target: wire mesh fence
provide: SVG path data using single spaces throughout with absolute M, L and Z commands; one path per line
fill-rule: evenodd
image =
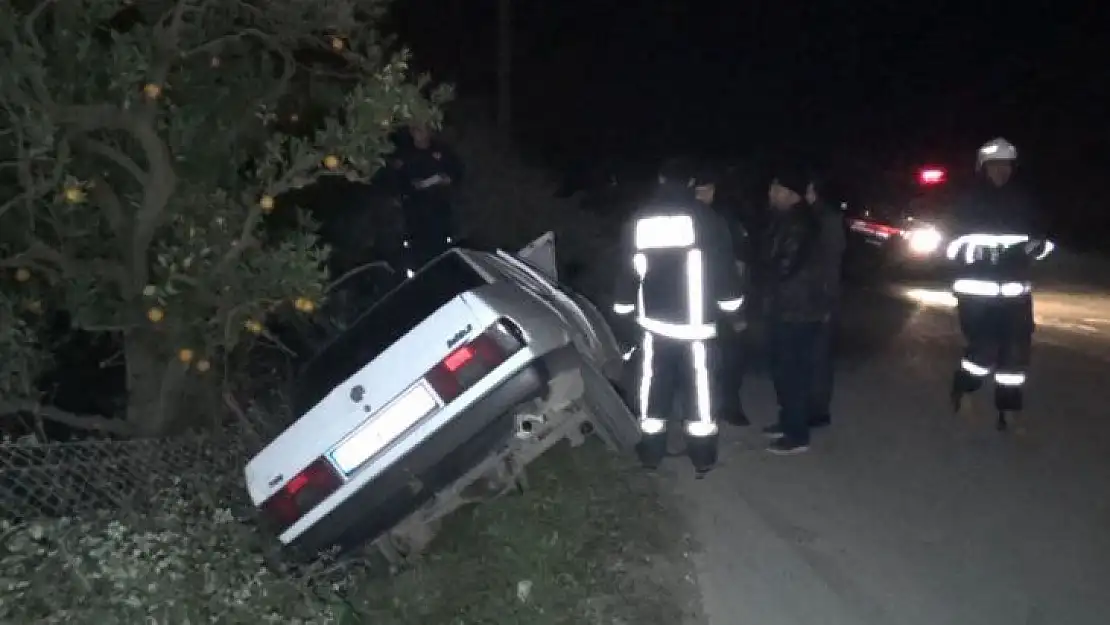
M 252 453 L 259 447 L 260 436 L 244 428 L 232 428 L 209 433 L 193 434 L 170 438 L 122 441 L 99 440 L 37 444 L 0 443 L 0 519 L 12 522 L 23 522 L 38 519 L 77 518 L 108 513 L 148 515 L 158 513 L 159 495 L 169 488 L 195 496 L 199 501 L 224 506 L 242 503 L 244 495 L 240 480 L 228 479 L 239 474 Z

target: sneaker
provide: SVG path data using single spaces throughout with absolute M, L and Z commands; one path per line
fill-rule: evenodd
M 780 437 L 769 445 L 767 451 L 776 455 L 794 455 L 803 453 L 809 451 L 809 444 L 791 441 L 783 437 Z
M 774 440 L 781 439 L 784 435 L 783 427 L 779 424 L 774 424 L 763 428 L 762 432 L 767 437 Z

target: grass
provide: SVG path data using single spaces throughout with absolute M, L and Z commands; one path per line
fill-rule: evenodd
M 371 622 L 377 625 L 477 625 L 481 624 L 574 625 L 604 624 L 675 625 L 690 621 L 693 594 L 683 553 L 686 548 L 677 518 L 663 500 L 653 479 L 623 459 L 592 442 L 579 448 L 557 447 L 529 468 L 529 491 L 467 509 L 450 518 L 425 557 L 410 568 L 367 585 L 348 596 L 355 622 Z

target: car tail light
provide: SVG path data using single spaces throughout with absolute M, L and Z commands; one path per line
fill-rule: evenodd
M 294 476 L 277 492 L 263 503 L 262 509 L 267 518 L 276 525 L 278 532 L 283 532 L 337 490 L 344 482 L 326 458 L 321 457 Z
M 486 376 L 524 346 L 524 340 L 519 328 L 507 320 L 501 320 L 491 326 L 483 333 L 464 345 L 458 347 L 428 372 L 425 378 L 446 405 Z

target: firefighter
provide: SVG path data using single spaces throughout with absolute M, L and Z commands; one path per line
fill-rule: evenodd
M 615 314 L 634 319 L 640 340 L 638 351 L 639 379 L 634 400 L 644 437 L 636 449 L 645 467 L 656 468 L 666 454 L 667 430 L 673 416 L 672 411 L 676 397 L 681 396 L 688 408 L 682 413 L 689 457 L 699 478 L 712 468 L 717 462 L 718 434 L 710 372 L 711 363 L 717 362 L 718 322 L 738 312 L 744 302 L 728 224 L 698 197 L 699 191 L 694 170 L 685 160 L 675 159 L 665 163 L 659 174 L 659 188 L 652 198 L 627 221 L 622 237 L 614 309 Z
M 454 245 L 456 236 L 453 209 L 454 190 L 459 184 L 463 173 L 461 161 L 450 147 L 432 137 L 430 129 L 423 125 L 413 125 L 409 130 L 409 140 L 403 144 L 393 164 L 400 185 L 405 237 L 403 242 L 406 277 L 410 277 L 425 264 Z
M 978 185 L 956 204 L 953 216 L 954 238 L 948 246 L 947 256 L 957 267 L 952 289 L 958 301 L 958 316 L 966 347 L 952 384 L 951 397 L 954 410 L 959 411 L 965 395 L 979 389 L 988 377 L 994 377 L 998 430 L 1006 430 L 1007 414 L 1020 411 L 1023 406 L 1023 387 L 1030 358 L 1034 324 L 1031 273 L 1032 263 L 1049 255 L 1053 246 L 1038 225 L 1038 217 L 1027 198 L 1011 181 L 1018 154 L 1017 149 L 1005 139 L 997 138 L 979 148 L 977 161 Z

